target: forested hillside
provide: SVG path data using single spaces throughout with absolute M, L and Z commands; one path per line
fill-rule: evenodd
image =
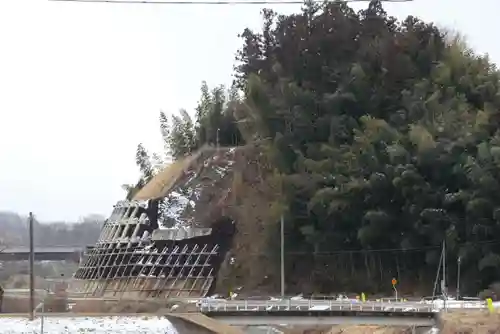
M 390 277 L 396 277 L 414 289 L 417 284 L 432 285 L 439 260 L 441 243 L 446 239 L 450 281 L 455 281 L 457 258 L 461 258 L 463 291 L 475 293 L 500 279 L 500 74 L 487 57 L 475 54 L 459 37 L 448 34 L 431 24 L 410 16 L 401 22 L 387 15 L 379 1 L 372 1 L 364 11 L 356 12 L 344 3 L 305 4 L 301 13 L 286 16 L 264 9 L 262 32 L 246 30 L 241 34 L 243 44 L 238 53 L 234 86 L 227 94 L 223 86 L 210 90 L 204 83 L 194 122 L 185 110 L 170 120 L 162 113 L 160 121 L 165 143 L 165 156 L 177 159 L 206 143 L 227 146 L 258 143 L 276 168 L 274 177 L 281 185 L 280 205 L 286 222 L 287 282 L 300 286 L 306 280 L 313 291 L 368 289 L 375 291 L 390 288 Z M 137 162 L 144 176 L 138 183 L 138 188 L 152 176 L 163 158 L 159 155 L 151 156 L 141 144 L 137 153 Z
M 73 223 L 57 222 L 47 222 L 41 223 L 35 220 L 34 229 L 34 242 L 36 246 L 44 247 L 59 246 L 70 246 L 74 247 L 79 246 L 83 247 L 88 245 L 92 245 L 97 241 L 104 218 L 97 215 L 90 215 L 82 219 L 82 221 Z M 8 212 L 0 212 L 0 250 L 6 247 L 29 246 L 28 221 L 27 217 L 22 217 L 16 213 Z

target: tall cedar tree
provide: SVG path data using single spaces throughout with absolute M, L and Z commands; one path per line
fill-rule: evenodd
M 287 222 L 290 230 L 287 241 L 291 252 L 307 253 L 289 260 L 289 277 L 300 277 L 307 268 L 315 289 L 326 292 L 341 286 L 375 290 L 393 277 L 405 281 L 425 280 L 432 282 L 437 268 L 442 241 L 447 240 L 447 254 L 453 259 L 461 256 L 465 290 L 476 291 L 500 279 L 500 135 L 497 130 L 500 105 L 499 73 L 486 57 L 478 56 L 434 26 L 411 16 L 401 22 L 387 15 L 379 1 L 372 1 L 366 10 L 356 12 L 344 3 L 305 4 L 301 13 L 286 16 L 263 10 L 263 30 L 259 33 L 246 29 L 241 36 L 244 43 L 238 54 L 235 84 L 245 92 L 245 100 L 235 113 L 245 128 L 240 129 L 246 140 L 264 139 L 269 141 L 275 162 L 286 179 L 284 192 L 289 205 Z M 379 249 L 396 249 L 419 250 L 396 253 L 373 251 Z M 452 260 L 448 269 L 454 272 L 456 263 Z M 356 253 L 347 250 L 365 250 Z
M 263 10 L 264 23 L 261 33 L 247 29 L 242 33 L 243 45 L 238 53 L 234 87 L 226 97 L 223 87 L 209 88 L 204 82 L 194 121 L 184 112 L 170 120 L 163 113 L 159 117 L 167 154 L 175 159 L 191 152 L 205 143 L 231 146 L 260 141 L 268 144 L 268 150 L 284 181 L 283 194 L 287 202 L 287 278 L 301 290 L 301 282 L 308 281 L 318 291 L 365 289 L 372 291 L 384 289 L 393 276 L 407 283 L 432 282 L 438 265 L 441 245 L 446 239 L 448 259 L 461 256 L 463 291 L 475 292 L 500 279 L 500 136 L 499 129 L 500 93 L 499 73 L 487 57 L 478 56 L 435 26 L 410 16 L 401 22 L 387 15 L 379 1 L 371 1 L 367 9 L 356 12 L 344 3 L 332 2 L 321 4 L 307 2 L 299 14 L 279 15 L 270 9 Z M 137 160 L 146 180 L 149 166 Z M 449 261 L 448 273 L 456 270 L 456 261 Z M 405 252 L 379 251 L 381 249 L 405 249 Z M 236 90 L 245 92 L 241 99 Z

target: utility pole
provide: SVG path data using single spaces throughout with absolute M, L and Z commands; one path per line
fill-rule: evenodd
M 33 237 L 34 231 L 34 219 L 31 211 L 29 214 L 29 245 L 30 249 L 29 258 L 30 285 L 30 300 L 29 304 L 30 310 L 29 309 L 30 315 L 30 320 L 34 319 L 35 300 L 34 291 L 34 235 Z
M 444 309 L 446 312 L 447 308 L 447 304 L 446 301 L 447 301 L 446 274 L 446 242 L 444 239 L 443 244 L 443 274 L 442 287 L 443 303 Z
M 281 247 L 281 294 L 281 298 L 284 299 L 285 293 L 285 276 L 284 255 L 284 217 L 282 213 L 281 217 L 280 224 L 281 233 L 280 231 Z
M 462 257 L 458 256 L 457 263 L 457 282 L 456 295 L 456 299 L 459 300 L 460 296 L 460 276 L 461 262 L 461 258 Z
M 434 300 L 435 295 L 436 296 L 438 285 L 440 282 L 439 278 L 441 273 L 442 262 L 443 258 L 443 248 L 440 255 L 440 257 L 436 274 L 432 296 Z
M 216 132 L 216 148 L 219 149 L 219 139 L 220 141 L 219 136 L 220 128 L 218 128 Z

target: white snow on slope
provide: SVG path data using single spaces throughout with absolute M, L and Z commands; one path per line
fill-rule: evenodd
M 44 320 L 44 334 L 82 334 L 86 333 L 99 334 L 146 334 L 179 334 L 172 325 L 166 318 L 141 316 L 143 317 L 47 317 Z M 41 334 L 41 319 L 37 317 L 34 321 L 30 321 L 26 318 L 16 317 L 2 317 L 0 320 L 0 333 L 5 334 Z
M 159 217 L 159 228 L 179 228 L 183 226 L 192 226 L 193 222 L 193 217 L 183 217 L 185 214 L 187 209 L 189 208 L 193 211 L 195 210 L 196 202 L 200 197 L 203 186 L 196 183 L 201 174 L 192 172 L 188 180 L 175 190 L 170 192 L 165 199 L 165 210 L 162 217 Z M 212 161 L 221 158 L 218 156 L 214 156 L 207 159 L 203 162 L 205 168 L 210 168 L 217 176 L 219 180 L 223 179 L 229 172 L 229 167 L 234 164 L 234 160 L 229 159 L 235 150 L 231 149 L 223 155 L 226 159 L 223 165 L 212 164 Z
M 169 218 L 173 220 L 175 223 L 174 227 L 182 226 L 184 221 L 181 216 L 190 205 L 193 210 L 195 206 L 195 202 L 190 199 L 193 195 L 191 191 L 188 195 L 183 195 L 178 192 L 173 191 L 167 198 L 167 203 L 166 209 L 164 214 Z

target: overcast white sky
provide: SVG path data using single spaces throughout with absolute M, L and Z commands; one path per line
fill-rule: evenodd
M 192 109 L 198 99 L 201 80 L 207 80 L 210 85 L 230 83 L 235 52 L 241 44 L 236 35 L 246 27 L 258 28 L 261 22 L 259 12 L 262 6 L 212 6 L 132 5 L 50 2 L 46 0 L 0 0 L 0 209 L 26 214 L 32 210 L 40 220 L 75 220 L 88 213 L 108 214 L 115 202 L 125 196 L 120 184 L 135 182 L 138 174 L 134 162 L 135 148 L 140 141 L 151 148 L 160 147 L 157 119 L 159 111 L 174 112 L 180 108 Z M 388 13 L 401 18 L 411 14 L 463 32 L 476 51 L 489 53 L 492 59 L 500 64 L 500 46 L 498 42 L 500 0 L 459 1 L 455 0 L 415 0 L 411 3 L 387 4 Z M 274 8 L 285 13 L 296 11 L 300 5 L 279 5 Z

